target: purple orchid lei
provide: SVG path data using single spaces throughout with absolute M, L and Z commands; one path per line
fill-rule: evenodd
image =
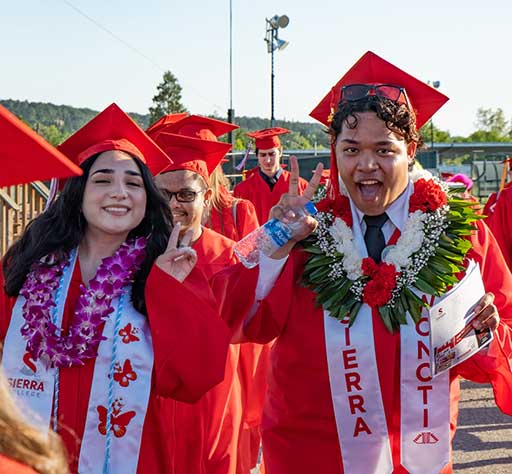
M 124 287 L 132 282 L 144 259 L 147 240 L 146 236 L 125 241 L 113 255 L 103 259 L 94 278 L 89 283 L 89 287 L 81 286 L 81 293 L 76 306 L 72 322 L 67 335 L 59 335 L 60 329 L 53 323 L 51 318 L 52 308 L 56 306 L 54 295 L 58 290 L 64 269 L 69 263 L 69 255 L 62 262 L 54 263 L 55 259 L 54 255 L 47 255 L 33 265 L 20 292 L 26 300 L 23 306 L 23 316 L 26 322 L 21 329 L 21 334 L 27 341 L 27 349 L 36 360 L 40 359 L 49 367 L 69 367 L 83 364 L 85 360 L 96 357 L 100 341 L 105 339 L 100 330 L 102 324 L 113 310 L 112 301 L 121 295 Z

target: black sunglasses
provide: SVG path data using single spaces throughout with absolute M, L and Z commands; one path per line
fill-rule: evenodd
M 342 87 L 341 102 L 349 102 L 361 100 L 368 96 L 375 95 L 375 96 L 385 98 L 398 103 L 405 103 L 411 111 L 410 103 L 405 89 L 399 86 L 388 84 L 351 84 Z M 404 100 L 400 100 L 402 96 Z
M 181 190 L 176 192 L 172 192 L 165 189 L 161 189 L 161 191 L 166 198 L 170 202 L 174 196 L 178 202 L 187 203 L 193 202 L 196 198 L 198 194 L 204 192 L 203 190 L 199 191 L 185 190 Z

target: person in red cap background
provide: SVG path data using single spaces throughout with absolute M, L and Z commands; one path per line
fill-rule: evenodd
M 7 474 L 46 474 L 68 474 L 68 467 L 64 447 L 58 435 L 41 431 L 30 424 L 28 418 L 15 403 L 4 375 L 0 370 L 0 472 Z M 76 176 L 82 174 L 82 170 L 55 148 L 47 142 L 6 109 L 0 106 L 0 134 L 3 140 L 0 155 L 1 172 L 0 177 L 0 186 L 9 186 L 42 179 Z
M 170 163 L 169 157 L 118 107 L 113 103 L 60 146 L 59 150 L 80 166 L 83 175 L 67 180 L 57 200 L 28 226 L 21 238 L 8 251 L 3 261 L 2 290 L 0 294 L 0 340 L 4 340 L 3 369 L 9 379 L 12 392 L 44 430 L 48 425 L 61 434 L 69 454 L 70 472 L 168 473 L 163 456 L 167 440 L 160 438 L 163 421 L 158 410 L 162 403 L 173 404 L 172 398 L 194 402 L 222 378 L 230 335 L 226 326 L 206 298 L 210 289 L 202 272 L 195 270 L 196 254 L 188 245 L 190 234 L 182 238 L 178 249 L 179 225 L 173 227 L 167 203 L 153 182 L 152 173 L 157 174 Z
M 282 147 L 279 136 L 290 132 L 286 129 L 275 127 L 246 134 L 255 140 L 255 153 L 258 160 L 258 168 L 249 171 L 245 180 L 237 184 L 234 188 L 233 193 L 235 197 L 243 198 L 252 202 L 255 206 L 259 224 L 264 224 L 268 219 L 270 210 L 279 200 L 282 194 L 286 193 L 289 185 L 290 173 L 281 167 Z M 299 190 L 304 190 L 308 182 L 299 177 Z
M 168 453 L 172 461 L 168 468 L 170 472 L 193 472 L 213 474 L 235 474 L 239 433 L 242 420 L 242 403 L 240 382 L 237 375 L 239 359 L 239 344 L 231 344 L 227 359 L 223 381 L 211 390 L 194 405 L 178 402 L 173 406 L 162 407 L 161 415 L 169 424 L 165 437 L 168 441 Z M 197 253 L 197 266 L 209 278 L 219 271 L 238 262 L 233 250 L 234 242 L 220 234 L 203 226 L 203 216 L 208 208 L 212 193 L 208 185 L 210 173 L 216 168 L 232 145 L 224 143 L 165 132 L 156 137 L 157 142 L 174 161 L 155 178 L 156 184 L 167 198 L 174 222 L 180 222 L 183 233 L 187 229 L 192 233 L 191 246 Z
M 269 347 L 257 344 L 244 343 L 232 349 L 234 359 L 238 353 L 238 377 L 242 392 L 242 420 L 240 436 L 238 440 L 237 473 L 248 473 L 256 464 L 260 446 L 259 427 L 264 396 L 266 391 L 266 378 Z M 210 173 L 209 182 L 210 190 L 208 196 L 202 195 L 208 203 L 207 209 L 201 208 L 203 225 L 219 233 L 232 240 L 237 241 L 259 226 L 254 206 L 248 199 L 236 198 L 228 191 L 227 180 L 222 171 L 221 163 Z M 238 127 L 215 119 L 195 115 L 181 114 L 173 114 L 162 118 L 148 129 L 148 134 L 158 142 L 158 135 L 165 132 L 216 142 L 218 137 Z M 233 262 L 231 254 L 224 264 L 229 265 Z M 199 261 L 208 264 L 207 258 Z M 230 442 L 236 444 L 236 439 Z M 228 247 L 232 249 L 232 242 Z M 219 391 L 224 390 L 220 386 Z M 187 406 L 181 409 L 187 410 Z M 203 238 L 202 242 L 208 241 Z
M 233 294 L 253 295 L 254 307 L 242 326 L 242 337 L 262 343 L 277 338 L 272 351 L 271 371 L 262 424 L 263 450 L 267 471 L 272 474 L 413 473 L 452 473 L 451 442 L 455 432 L 459 394 L 458 377 L 493 385 L 496 402 L 505 413 L 512 414 L 512 312 L 512 278 L 493 236 L 471 208 L 447 196 L 446 191 L 428 174 L 417 175 L 410 171 L 421 137 L 418 130 L 448 98 L 369 51 L 349 70 L 310 115 L 329 127 L 332 136 L 331 179 L 327 198 L 318 204 L 319 215 L 302 217 L 302 230 L 270 258 L 261 257 L 259 269 L 246 270 L 238 266 L 216 276 L 212 283 L 224 306 L 222 315 L 236 328 L 240 326 L 240 314 L 229 306 Z M 461 278 L 460 269 L 469 264 L 469 258 L 478 262 L 487 293 L 475 305 L 474 331 L 491 330 L 495 335 L 490 345 L 447 372 L 431 378 L 429 328 L 424 302 L 430 304 Z M 294 184 L 272 213 L 276 218 L 311 198 L 320 180 L 320 166 L 302 197 Z M 442 220 L 450 241 L 431 232 Z M 298 177 L 298 161 L 291 160 L 291 177 Z M 453 266 L 442 256 L 447 254 L 462 266 Z M 292 249 L 302 238 L 307 238 L 302 248 Z M 472 224 L 474 231 L 467 237 L 466 223 Z M 459 225 L 454 218 L 463 215 L 464 225 Z
M 495 206 L 498 199 L 501 195 L 502 191 L 512 186 L 512 158 L 508 158 L 504 160 L 504 168 L 502 173 L 502 177 L 500 185 L 498 192 L 494 192 L 489 195 L 483 210 L 483 214 L 486 216 L 490 216 L 494 211 Z M 488 226 L 490 221 L 487 221 Z
M 245 199 L 234 198 L 229 191 L 229 184 L 222 171 L 220 163 L 210 175 L 209 185 L 212 190 L 212 194 L 207 212 L 203 213 L 204 225 L 227 237 L 232 240 L 237 241 L 259 226 L 253 203 Z M 238 128 L 237 125 L 211 118 L 197 115 L 190 115 L 184 113 L 166 115 L 147 129 L 147 134 L 158 142 L 158 135 L 163 132 L 176 134 L 204 140 L 215 141 L 221 136 Z
M 512 253 L 511 228 L 512 196 L 511 185 L 512 181 L 506 183 L 505 173 L 508 173 L 509 177 L 512 175 L 512 159 L 508 158 L 505 162 L 505 166 L 503 178 L 499 193 L 491 194 L 485 206 L 483 213 L 489 217 L 485 221 L 493 233 L 501 249 L 508 266 L 512 271 Z

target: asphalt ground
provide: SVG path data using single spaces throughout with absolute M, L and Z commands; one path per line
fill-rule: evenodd
M 461 399 L 459 405 L 459 414 L 458 427 L 453 444 L 454 474 L 512 474 L 512 417 L 502 413 L 495 405 L 492 390 L 488 385 L 481 385 L 466 381 L 461 381 Z

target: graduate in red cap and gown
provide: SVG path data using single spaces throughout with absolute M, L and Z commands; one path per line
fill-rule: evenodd
M 483 222 L 477 220 L 471 207 L 460 207 L 429 174 L 414 175 L 411 171 L 417 143 L 421 140 L 418 130 L 448 98 L 369 51 L 355 64 L 313 111 L 311 115 L 329 127 L 332 135 L 331 185 L 327 199 L 318 204 L 321 214 L 302 218 L 302 230 L 270 258 L 261 257 L 259 268 L 249 270 L 236 266 L 215 278 L 214 291 L 225 298 L 223 315 L 235 326 L 240 320 L 235 307 L 253 294 L 254 307 L 241 329 L 240 337 L 264 343 L 277 337 L 271 356 L 271 371 L 262 424 L 263 452 L 267 471 L 272 474 L 339 474 L 394 473 L 427 474 L 452 473 L 451 442 L 455 432 L 459 394 L 459 377 L 493 385 L 496 402 L 505 413 L 512 414 L 512 317 L 512 278 L 493 236 Z M 444 293 L 449 285 L 463 277 L 458 267 L 447 265 L 443 253 L 468 266 L 470 258 L 479 263 L 486 294 L 476 305 L 475 331 L 488 328 L 495 333 L 490 345 L 447 372 L 431 378 L 429 328 L 426 309 L 420 310 L 421 301 L 434 302 L 433 291 Z M 445 217 L 462 211 L 476 229 L 469 237 L 456 222 L 444 221 L 451 240 L 437 236 L 422 223 L 434 223 L 446 211 Z M 278 206 L 304 205 L 313 195 L 321 174 L 321 165 L 301 197 L 295 184 Z M 298 177 L 298 162 L 291 160 L 292 178 Z M 290 252 L 296 242 L 307 236 L 306 244 Z M 442 273 L 433 269 L 431 257 L 444 269 Z M 433 246 L 425 245 L 428 238 L 438 242 Z M 400 301 L 391 306 L 393 292 Z M 286 207 L 272 215 L 286 215 Z M 246 271 L 252 275 L 251 286 Z
M 494 210 L 497 201 L 501 194 L 503 190 L 508 188 L 512 186 L 512 158 L 508 158 L 504 160 L 504 166 L 502 171 L 502 175 L 500 185 L 498 192 L 494 192 L 489 195 L 483 210 L 483 214 L 490 217 Z M 486 223 L 489 225 L 489 222 Z
M 227 237 L 232 240 L 237 241 L 259 226 L 254 205 L 248 199 L 235 198 L 229 191 L 228 182 L 222 171 L 222 164 L 223 160 L 210 175 L 210 186 L 213 192 L 208 210 L 203 214 L 203 222 L 205 226 Z M 218 141 L 219 137 L 238 128 L 237 125 L 211 118 L 197 115 L 189 115 L 185 113 L 171 114 L 163 117 L 150 127 L 147 132 L 154 140 L 158 141 L 158 135 L 163 132 L 171 133 L 211 141 Z
M 239 432 L 242 420 L 242 403 L 240 382 L 237 375 L 239 356 L 239 344 L 232 344 L 229 349 L 223 381 L 211 390 L 196 403 L 192 405 L 180 402 L 162 407 L 159 415 L 168 422 L 166 437 L 169 456 L 172 460 L 169 472 L 187 472 L 215 474 L 235 474 Z M 233 248 L 235 242 L 202 225 L 203 214 L 208 208 L 212 193 L 208 186 L 209 176 L 230 149 L 231 144 L 168 133 L 161 133 L 156 138 L 157 142 L 174 161 L 155 178 L 156 184 L 167 198 L 175 222 L 181 223 L 182 232 L 188 231 L 192 233 L 191 246 L 197 254 L 197 266 L 209 279 L 216 273 L 237 262 Z M 204 360 L 206 366 L 210 361 Z
M 512 271 L 512 241 L 510 237 L 512 228 L 511 224 L 512 208 L 512 181 L 506 183 L 506 177 L 512 175 L 512 159 L 509 158 L 505 160 L 503 174 L 499 192 L 491 194 L 485 206 L 483 213 L 488 216 L 486 223 L 492 231 L 501 248 L 503 254 L 508 266 Z
M 67 473 L 67 461 L 58 436 L 54 435 L 48 436 L 29 425 L 30 419 L 21 413 L 20 407 L 16 406 L 3 374 L 0 371 L 0 438 L 4 441 L 0 442 L 0 472 L 7 474 L 36 474 L 35 468 L 40 473 Z M 0 134 L 3 138 L 2 146 L 0 150 L 0 186 L 8 186 L 57 177 L 61 178 L 82 175 L 82 170 L 5 108 L 0 105 Z
M 166 453 L 167 440 L 161 438 L 162 426 L 168 421 L 162 419 L 159 410 L 164 403 L 172 404 L 174 399 L 193 403 L 222 379 L 230 333 L 212 305 L 207 281 L 201 271 L 195 269 L 196 253 L 189 246 L 190 234 L 183 237 L 178 248 L 179 224 L 173 228 L 168 205 L 151 178 L 170 164 L 168 156 L 116 105 L 112 104 L 62 144 L 59 150 L 81 167 L 84 175 L 67 180 L 60 195 L 46 211 L 31 222 L 20 239 L 8 250 L 3 262 L 2 289 L 0 296 L 0 339 L 5 343 L 2 365 L 14 394 L 43 430 L 50 427 L 61 435 L 68 451 L 71 473 L 168 473 Z
M 242 421 L 238 440 L 237 473 L 248 473 L 256 464 L 260 447 L 259 428 L 264 397 L 266 392 L 266 378 L 270 346 L 250 343 L 244 343 L 231 350 L 239 354 L 238 361 L 238 377 L 242 392 Z M 233 197 L 225 183 L 226 179 L 222 171 L 222 161 L 209 175 L 209 184 L 211 191 L 208 208 L 203 212 L 203 225 L 219 233 L 236 242 L 259 226 L 254 205 L 249 200 Z M 216 142 L 218 137 L 238 127 L 218 120 L 196 115 L 172 114 L 162 118 L 148 129 L 148 134 L 158 142 L 158 135 L 165 132 Z M 225 265 L 231 264 L 233 260 L 227 259 Z M 186 406 L 181 408 L 190 411 Z M 233 438 L 231 442 L 236 444 Z M 223 438 L 228 441 L 228 437 Z
M 264 224 L 268 219 L 270 210 L 279 200 L 282 194 L 287 192 L 289 185 L 290 173 L 281 167 L 282 147 L 279 136 L 291 132 L 283 128 L 275 127 L 246 134 L 255 140 L 255 153 L 258 159 L 258 167 L 248 171 L 246 175 L 246 179 L 235 186 L 233 192 L 234 196 L 249 200 L 254 204 L 260 225 Z M 307 184 L 306 180 L 299 178 L 299 191 L 304 190 Z

